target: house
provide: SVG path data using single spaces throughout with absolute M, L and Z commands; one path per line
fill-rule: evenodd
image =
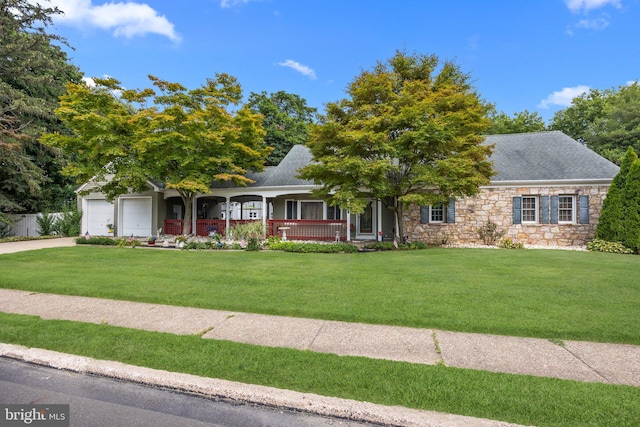
M 408 206 L 403 217 L 405 233 L 410 241 L 462 243 L 481 243 L 477 230 L 491 220 L 509 238 L 528 244 L 570 246 L 584 244 L 593 237 L 604 198 L 619 167 L 559 131 L 545 132 L 488 136 L 484 143 L 495 146 L 491 158 L 496 172 L 489 185 L 483 186 L 477 195 L 434 206 Z M 293 148 L 278 166 L 268 167 L 263 172 L 249 175 L 255 182 L 245 187 L 236 187 L 229 183 L 212 185 L 210 193 L 198 195 L 193 207 L 196 235 L 206 235 L 213 230 L 222 234 L 237 221 L 260 220 L 265 223 L 269 235 L 286 233 L 289 239 L 320 240 L 392 240 L 394 233 L 394 214 L 385 208 L 380 201 L 372 199 L 363 213 L 355 215 L 310 196 L 314 183 L 297 178 L 297 171 L 313 159 L 307 147 L 299 145 Z M 107 235 L 109 224 L 113 224 L 116 236 L 150 236 L 162 227 L 164 234 L 181 234 L 184 207 L 176 191 L 149 181 L 149 190 L 143 193 L 127 194 L 110 203 L 99 193 L 94 192 L 78 197 L 83 213 L 82 233 L 88 232 L 92 235 Z M 90 190 L 92 183 L 87 183 L 78 190 Z M 236 215 L 227 209 L 236 206 Z

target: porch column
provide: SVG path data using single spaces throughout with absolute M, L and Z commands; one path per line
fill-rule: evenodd
M 351 222 L 350 223 L 351 217 L 351 215 L 349 210 L 346 210 L 346 217 L 347 235 L 347 241 L 351 241 L 351 232 L 350 228 Z
M 377 238 L 378 242 L 383 240 L 382 229 L 382 204 L 381 200 L 377 200 L 376 202 L 377 208 Z
M 264 234 L 265 239 L 268 234 L 267 225 L 267 198 L 266 196 L 262 196 L 262 221 L 264 233 Z
M 226 211 L 225 218 L 225 237 L 227 238 L 229 237 L 230 217 L 229 219 L 230 213 L 230 200 L 231 200 L 230 196 L 226 196 L 226 203 L 225 207 Z

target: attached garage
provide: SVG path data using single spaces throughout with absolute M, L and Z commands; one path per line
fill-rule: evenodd
M 148 197 L 132 198 L 134 197 L 119 198 L 121 224 L 120 225 L 118 234 L 121 236 L 131 236 L 146 237 L 152 235 L 152 198 Z
M 102 199 L 85 199 L 85 204 L 83 207 L 83 234 L 87 232 L 91 235 L 108 235 L 109 227 L 106 225 L 114 223 L 114 204 Z

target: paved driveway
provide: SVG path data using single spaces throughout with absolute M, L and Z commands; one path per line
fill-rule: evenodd
M 47 239 L 39 240 L 35 240 L 16 242 L 0 243 L 0 254 L 12 253 L 47 248 L 70 246 L 75 246 L 75 241 L 76 237 L 68 237 L 66 238 Z

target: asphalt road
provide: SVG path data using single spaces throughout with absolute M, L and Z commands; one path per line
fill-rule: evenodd
M 218 401 L 111 379 L 57 370 L 8 359 L 0 358 L 0 404 L 70 404 L 70 427 L 104 427 L 127 426 L 172 427 L 240 426 L 245 427 L 270 426 L 341 426 L 364 427 L 373 425 L 352 422 L 271 408 Z

